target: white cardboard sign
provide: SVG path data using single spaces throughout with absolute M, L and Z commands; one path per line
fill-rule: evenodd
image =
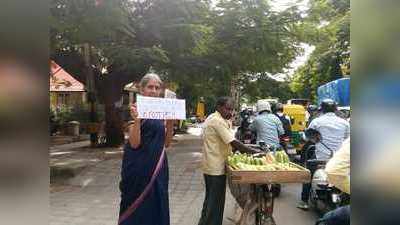
M 182 120 L 186 119 L 186 115 L 185 100 L 166 98 L 147 97 L 145 96 L 137 95 L 137 103 L 136 101 L 138 113 L 139 114 L 138 118 L 145 119 L 150 119 L 171 120 Z

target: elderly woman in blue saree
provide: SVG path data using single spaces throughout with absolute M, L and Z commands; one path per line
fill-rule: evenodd
M 146 119 L 139 119 L 136 105 L 132 105 L 130 112 L 134 122 L 128 127 L 129 137 L 129 142 L 125 145 L 122 164 L 120 185 L 121 197 L 119 220 L 119 225 L 170 225 L 168 189 L 168 164 L 164 148 L 168 146 L 172 137 L 173 122 L 169 121 Z M 162 82 L 158 75 L 154 74 L 147 74 L 142 79 L 140 83 L 140 94 L 144 96 L 155 97 L 160 97 Z

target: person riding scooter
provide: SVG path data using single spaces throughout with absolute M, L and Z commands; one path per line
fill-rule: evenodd
M 350 137 L 344 141 L 341 147 L 328 162 L 326 165 L 325 170 L 327 174 L 329 183 L 333 185 L 345 193 L 350 194 Z
M 315 154 L 311 154 L 306 158 L 310 159 L 327 160 L 331 157 L 331 153 L 337 151 L 342 144 L 345 139 L 349 137 L 350 131 L 350 127 L 349 123 L 345 120 L 335 115 L 334 111 L 335 112 L 337 108 L 336 102 L 330 99 L 324 99 L 320 105 L 320 109 L 323 114 L 311 122 L 308 128 L 319 132 L 324 142 L 315 142 Z M 303 185 L 301 200 L 298 205 L 298 208 L 307 210 L 309 207 L 308 202 L 310 195 L 311 183 L 307 183 Z M 313 174 L 317 168 L 312 164 L 307 164 L 307 167 L 313 175 Z
M 325 172 L 327 173 L 328 181 L 329 183 L 344 192 L 350 195 L 350 138 L 348 138 L 343 144 L 342 146 L 328 162 L 325 168 Z M 325 214 L 322 218 L 317 221 L 317 225 L 323 224 L 326 225 L 350 225 L 350 205 L 346 205 L 333 210 Z

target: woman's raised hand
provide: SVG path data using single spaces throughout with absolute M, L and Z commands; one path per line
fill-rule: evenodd
M 130 114 L 133 120 L 136 120 L 138 118 L 138 114 L 137 107 L 136 103 L 135 103 L 131 105 L 130 108 Z

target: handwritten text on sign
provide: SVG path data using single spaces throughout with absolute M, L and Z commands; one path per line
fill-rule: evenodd
M 185 100 L 174 99 L 168 98 L 161 98 L 149 97 L 138 95 L 137 98 L 137 106 L 139 118 L 146 119 L 159 119 L 182 120 L 186 119 Z

